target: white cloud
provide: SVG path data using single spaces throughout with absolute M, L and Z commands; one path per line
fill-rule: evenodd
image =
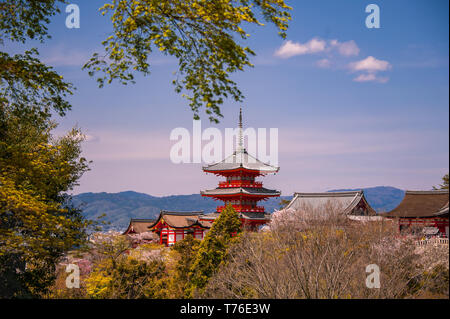
M 290 41 L 290 40 L 286 42 L 275 52 L 275 56 L 282 58 L 288 58 L 299 55 L 312 54 L 324 52 L 329 52 L 334 49 L 341 55 L 346 57 L 351 56 L 355 56 L 359 54 L 360 50 L 354 40 L 344 42 L 340 42 L 336 39 L 328 41 L 315 37 L 305 43 L 301 43 Z
M 370 81 L 382 83 L 386 83 L 389 79 L 388 77 L 379 77 L 374 73 L 368 73 L 366 74 L 361 74 L 355 78 L 353 80 L 356 82 L 370 82 Z
M 360 50 L 356 43 L 352 40 L 340 43 L 338 40 L 331 40 L 330 43 L 331 47 L 335 47 L 342 56 L 356 56 L 359 54 Z
M 281 58 L 286 59 L 294 56 L 310 54 L 325 53 L 327 57 L 316 61 L 315 65 L 320 68 L 329 68 L 334 64 L 339 63 L 339 61 L 334 61 L 334 56 L 339 55 L 345 57 L 355 56 L 359 55 L 360 49 L 354 40 L 340 42 L 336 39 L 326 41 L 317 37 L 315 37 L 307 42 L 301 43 L 291 41 L 287 41 L 276 51 L 274 55 Z M 349 63 L 346 67 L 351 71 L 361 73 L 352 80 L 356 82 L 372 82 L 385 83 L 389 81 L 389 77 L 384 77 L 378 76 L 378 72 L 382 72 L 390 70 L 392 66 L 388 61 L 380 60 L 372 56 L 368 56 L 367 58 L 357 61 Z
M 387 61 L 379 60 L 373 57 L 374 56 L 370 56 L 365 59 L 359 61 L 353 62 L 348 65 L 351 71 L 361 71 L 374 72 L 390 70 L 393 66 Z
M 286 42 L 275 52 L 275 56 L 282 58 L 289 58 L 293 56 L 299 55 L 312 54 L 321 52 L 325 51 L 326 47 L 326 41 L 322 40 L 318 38 L 314 38 L 304 44 L 300 43 L 295 43 L 290 40 Z
M 316 62 L 316 65 L 321 68 L 327 68 L 331 67 L 331 61 L 328 59 L 321 59 Z
M 370 74 L 360 74 L 358 77 L 354 78 L 354 81 L 358 82 L 362 82 L 373 81 L 376 79 L 376 75 L 372 73 L 368 73 Z
M 370 56 L 360 61 L 353 62 L 348 65 L 349 69 L 353 72 L 364 72 L 359 75 L 352 80 L 358 82 L 373 82 L 384 83 L 388 82 L 389 78 L 387 77 L 381 77 L 377 75 L 378 72 L 382 72 L 390 70 L 393 66 L 387 61 L 379 60 L 373 57 L 374 56 Z

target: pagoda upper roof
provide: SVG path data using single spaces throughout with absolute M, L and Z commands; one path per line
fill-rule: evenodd
M 234 187 L 230 188 L 218 188 L 210 190 L 201 191 L 201 195 L 207 196 L 224 195 L 236 195 L 243 194 L 259 196 L 278 196 L 282 193 L 280 191 L 263 188 L 257 188 L 237 187 Z
M 212 173 L 242 169 L 256 171 L 262 174 L 276 173 L 280 168 L 263 162 L 251 155 L 243 148 L 234 152 L 234 153 L 218 163 L 214 163 L 203 167 L 203 170 L 207 172 L 214 172 Z

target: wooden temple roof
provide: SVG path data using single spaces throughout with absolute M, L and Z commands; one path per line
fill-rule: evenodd
M 400 217 L 406 218 L 435 217 L 447 215 L 448 217 L 449 197 L 449 190 L 434 190 L 432 191 L 406 191 L 403 200 L 396 208 L 389 212 L 381 215 L 385 217 Z
M 216 163 L 203 167 L 203 170 L 206 172 L 216 173 L 220 172 L 237 170 L 240 169 L 244 169 L 256 172 L 260 174 L 264 174 L 275 173 L 279 171 L 279 168 L 263 162 L 259 160 L 251 155 L 244 149 L 241 149 L 236 151 L 231 155 L 220 162 Z
M 365 198 L 363 190 L 357 191 L 335 192 L 311 193 L 295 193 L 293 198 L 289 204 L 284 209 L 300 209 L 306 206 L 309 206 L 313 208 L 317 208 L 324 205 L 329 202 L 337 204 L 341 206 L 345 214 L 350 214 L 358 205 L 362 201 L 363 201 L 368 212 L 368 215 L 372 216 L 376 216 L 376 211 L 370 206 Z
M 124 235 L 132 233 L 137 233 L 137 234 L 145 232 L 148 232 L 148 226 L 152 225 L 156 220 L 157 219 L 131 219 L 128 227 L 123 234 Z
M 203 211 L 189 212 L 177 212 L 161 211 L 159 216 L 157 220 L 152 224 L 148 226 L 148 230 L 156 226 L 162 220 L 169 226 L 173 228 L 189 228 L 196 225 L 203 228 L 211 228 L 212 223 L 208 221 L 203 221 L 199 219 L 203 215 Z

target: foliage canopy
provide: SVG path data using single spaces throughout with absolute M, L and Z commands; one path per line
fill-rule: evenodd
M 77 128 L 60 138 L 53 138 L 51 131 L 57 126 L 51 120 L 52 110 L 62 116 L 71 107 L 65 98 L 73 92 L 71 84 L 64 82 L 61 76 L 38 59 L 38 53 L 35 48 L 20 54 L 11 55 L 0 51 L 0 297 L 35 297 L 44 295 L 55 278 L 55 264 L 64 252 L 85 242 L 87 230 L 92 224 L 84 219 L 79 210 L 70 205 L 68 193 L 76 184 L 79 178 L 88 168 L 88 163 L 81 155 L 80 144 L 84 138 Z M 5 0 L 0 2 L 0 45 L 6 41 L 24 43 L 28 40 L 38 40 L 42 42 L 50 37 L 47 32 L 47 25 L 50 21 L 50 17 L 59 12 L 57 5 L 64 2 L 59 0 L 42 1 L 30 0 Z
M 442 177 L 442 182 L 443 180 L 442 184 L 441 184 L 437 187 L 433 186 L 433 189 L 436 190 L 441 189 L 446 190 L 444 189 L 448 190 L 449 188 L 449 175 L 448 173 Z
M 273 24 L 279 31 L 279 35 L 284 39 L 290 17 L 289 8 L 283 0 L 240 0 L 236 1 L 224 0 L 209 1 L 205 0 L 112 0 L 100 9 L 104 15 L 110 13 L 114 31 L 103 43 L 106 53 L 102 55 L 96 53 L 85 66 L 92 77 L 97 71 L 102 73 L 97 79 L 101 88 L 105 82 L 110 83 L 115 79 L 124 84 L 134 81 L 134 71 L 146 75 L 150 74 L 150 65 L 149 56 L 155 49 L 178 60 L 178 70 L 173 81 L 176 92 L 186 91 L 183 95 L 188 99 L 195 119 L 199 119 L 199 110 L 203 105 L 210 121 L 218 122 L 218 118 L 222 116 L 220 108 L 225 98 L 231 97 L 236 101 L 242 101 L 243 95 L 234 81 L 229 78 L 232 73 L 243 70 L 247 66 L 252 66 L 248 57 L 255 54 L 250 48 L 242 44 L 250 35 L 244 30 L 257 26 L 263 26 L 262 20 Z
M 189 277 L 190 279 L 190 286 L 187 291 L 188 295 L 192 297 L 202 293 L 210 278 L 215 274 L 218 269 L 226 260 L 229 247 L 240 238 L 236 235 L 241 232 L 241 222 L 238 214 L 230 204 L 220 214 L 218 218 L 214 222 L 210 230 L 206 235 L 200 244 L 197 250 L 195 259 L 191 266 Z
M 7 109 L 26 116 L 43 116 L 50 117 L 50 111 L 53 110 L 63 116 L 70 108 L 70 104 L 65 100 L 68 95 L 72 94 L 72 85 L 63 81 L 63 78 L 50 67 L 44 64 L 37 58 L 38 52 L 35 48 L 20 54 L 12 55 L 0 51 L 0 123 L 2 119 L 2 114 Z M 50 17 L 61 11 L 57 8 L 57 3 L 65 3 L 61 0 L 40 1 L 20 0 L 5 0 L 0 3 L 0 45 L 7 41 L 24 43 L 28 40 L 38 39 L 42 42 L 49 37 L 46 25 L 50 22 Z

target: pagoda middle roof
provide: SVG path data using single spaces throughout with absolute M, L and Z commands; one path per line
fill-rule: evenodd
M 272 215 L 269 213 L 261 213 L 243 212 L 239 212 L 239 218 L 243 219 L 254 220 L 270 220 Z M 216 212 L 215 213 L 211 213 L 203 215 L 201 218 L 203 220 L 214 220 L 220 216 L 220 213 Z
M 251 155 L 244 149 L 242 149 L 234 152 L 234 153 L 218 163 L 214 163 L 203 167 L 203 170 L 209 172 L 215 172 L 235 170 L 241 168 L 249 170 L 257 171 L 263 174 L 274 173 L 278 172 L 279 167 L 274 166 L 263 162 Z
M 278 196 L 282 193 L 280 191 L 263 188 L 252 188 L 242 187 L 224 188 L 220 188 L 220 187 L 215 189 L 209 190 L 201 191 L 201 195 L 206 195 L 204 196 L 213 195 L 233 195 L 244 194 L 260 196 Z

